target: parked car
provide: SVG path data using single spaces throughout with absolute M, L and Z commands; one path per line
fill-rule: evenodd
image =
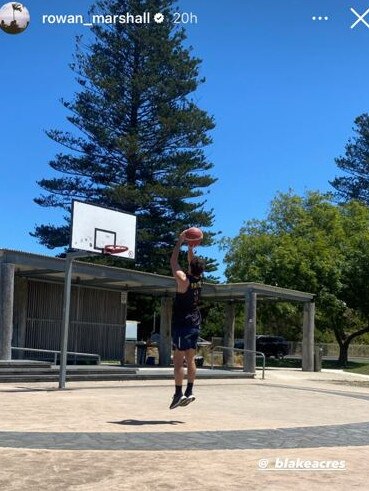
M 274 356 L 276 358 L 282 358 L 289 354 L 289 344 L 283 337 L 279 336 L 273 336 L 261 335 L 256 337 L 256 350 L 264 353 L 266 357 Z
M 244 341 L 238 340 L 236 340 L 234 344 L 234 348 L 239 349 L 244 349 Z
M 256 338 L 256 351 L 259 351 L 265 354 L 266 357 L 274 356 L 276 358 L 282 358 L 289 354 L 289 344 L 284 338 L 280 336 L 258 335 Z M 234 347 L 238 349 L 244 349 L 244 340 L 239 340 L 235 342 Z

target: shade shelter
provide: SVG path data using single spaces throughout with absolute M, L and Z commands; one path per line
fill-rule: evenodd
M 53 303 L 59 302 L 65 278 L 65 259 L 4 249 L 0 253 L 0 360 L 10 360 L 12 356 L 12 340 L 17 339 L 17 345 L 23 347 L 26 339 L 25 333 L 29 327 L 30 291 L 34 291 L 33 297 L 36 303 L 42 302 L 42 312 L 45 317 L 53 308 Z M 115 311 L 115 325 L 120 333 L 116 343 L 120 343 L 121 359 L 124 359 L 125 331 L 127 304 L 131 292 L 161 297 L 160 342 L 160 362 L 162 366 L 170 366 L 171 338 L 170 334 L 172 306 L 176 285 L 172 277 L 79 261 L 75 261 L 72 276 L 72 284 L 82 297 L 90 296 L 87 303 L 80 302 L 80 310 L 86 311 L 85 316 L 94 308 L 101 310 Z M 270 299 L 286 301 L 300 302 L 304 304 L 302 355 L 302 370 L 307 371 L 314 371 L 314 294 L 250 282 L 228 284 L 204 284 L 202 295 L 204 299 L 226 302 L 225 337 L 225 345 L 233 348 L 234 330 L 235 302 L 243 302 L 245 310 L 245 322 L 244 329 L 245 349 L 255 351 L 256 335 L 256 307 L 259 300 Z M 255 353 L 245 353 L 244 370 L 251 373 L 255 373 Z M 53 322 L 55 337 L 58 334 L 57 326 L 60 321 L 60 311 L 54 311 L 54 318 L 40 319 L 46 322 Z M 115 297 L 114 307 L 107 309 L 104 303 Z

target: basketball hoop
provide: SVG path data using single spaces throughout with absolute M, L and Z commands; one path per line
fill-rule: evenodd
M 113 255 L 122 253 L 127 251 L 129 247 L 125 246 L 115 245 L 106 245 L 105 247 L 104 245 L 103 253 L 106 255 Z
M 72 200 L 72 210 L 70 247 L 77 250 L 90 252 L 96 254 L 114 255 L 119 259 L 135 260 L 136 252 L 136 224 L 137 220 L 135 215 L 88 203 L 77 200 Z

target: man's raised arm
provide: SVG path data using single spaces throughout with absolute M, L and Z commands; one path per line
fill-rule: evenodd
M 179 264 L 178 259 L 180 248 L 184 241 L 184 237 L 183 233 L 180 235 L 174 248 L 171 256 L 170 263 L 172 271 L 173 276 L 177 279 L 184 280 L 186 279 L 186 275 L 183 271 Z

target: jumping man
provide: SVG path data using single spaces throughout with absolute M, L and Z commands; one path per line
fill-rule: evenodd
M 194 256 L 193 249 L 189 244 L 188 249 L 188 262 L 189 266 L 188 273 L 185 273 L 178 264 L 178 257 L 180 248 L 185 240 L 184 233 L 182 233 L 179 238 L 174 248 L 170 261 L 172 272 L 177 284 L 176 296 L 173 308 L 172 329 L 172 336 L 174 351 L 173 357 L 174 369 L 175 393 L 169 409 L 173 409 L 179 406 L 185 406 L 194 401 L 195 397 L 192 393 L 196 372 L 195 356 L 201 321 L 201 315 L 198 306 L 202 284 L 202 277 L 205 267 L 203 260 Z M 186 360 L 187 368 L 187 387 L 183 396 L 182 387 L 184 376 L 184 360 Z

